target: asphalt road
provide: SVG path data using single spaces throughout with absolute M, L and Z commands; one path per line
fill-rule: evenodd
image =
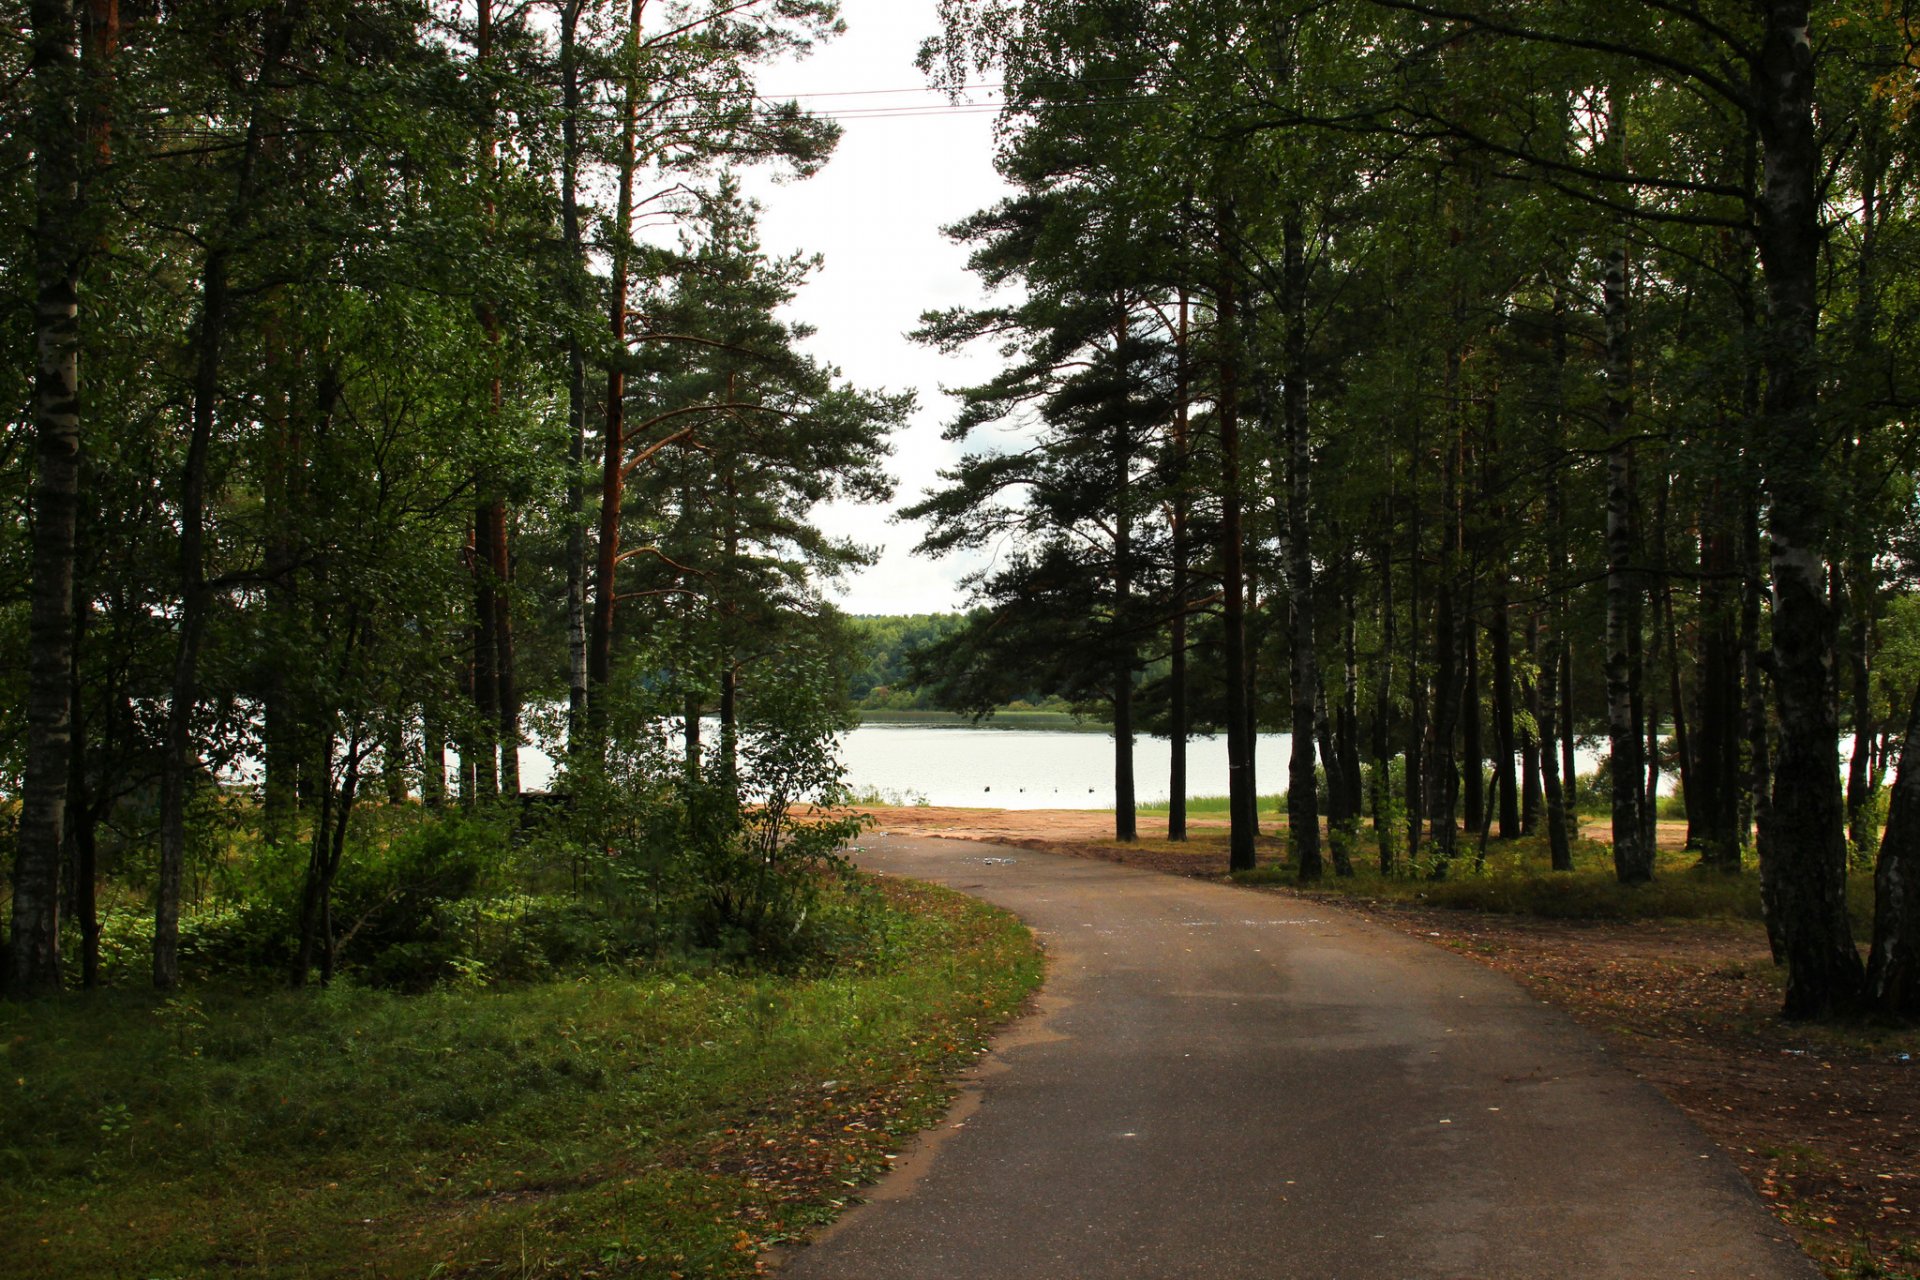
M 1502 976 L 1446 952 L 1312 903 L 1071 858 L 959 841 L 875 835 L 857 857 L 864 868 L 952 885 L 1018 912 L 1045 942 L 1051 967 L 1038 1010 L 1004 1034 L 945 1124 L 917 1142 L 863 1205 L 778 1263 L 789 1280 L 1251 1277 L 1326 1280 L 1576 1280 L 1816 1276 L 1731 1165 L 1662 1097 L 1612 1064 L 1596 1041 Z

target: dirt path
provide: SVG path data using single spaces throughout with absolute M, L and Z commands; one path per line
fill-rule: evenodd
M 1728 1164 L 1675 1109 L 1613 1064 L 1590 1036 L 1498 974 L 1322 905 L 1058 855 L 883 833 L 865 841 L 863 867 L 949 883 L 1020 912 L 1048 945 L 1051 974 L 1039 1014 L 1019 1024 L 979 1072 L 971 1101 L 861 1208 L 787 1263 L 797 1280 L 885 1280 L 895 1277 L 1371 1277 L 1501 1280 L 1541 1277 L 1810 1277 L 1813 1271 Z

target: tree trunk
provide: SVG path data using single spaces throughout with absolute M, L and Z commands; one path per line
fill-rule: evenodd
M 702 709 L 699 699 L 693 695 L 688 695 L 683 701 L 683 767 L 686 780 L 690 786 L 698 786 L 702 776 L 701 717 Z
M 1371 798 L 1373 825 L 1380 873 L 1385 877 L 1395 870 L 1397 836 L 1390 820 L 1392 747 L 1391 743 L 1393 663 L 1397 641 L 1391 548 L 1391 526 L 1392 504 L 1390 499 L 1381 524 L 1385 531 L 1378 553 L 1380 587 L 1379 626 L 1380 637 L 1374 684 L 1375 695 L 1371 749 L 1372 759 Z
M 1109 461 L 1114 465 L 1113 490 L 1113 599 L 1112 622 L 1117 663 L 1113 684 L 1114 746 L 1115 839 L 1126 844 L 1137 840 L 1137 804 L 1134 764 L 1134 684 L 1137 667 L 1137 643 L 1134 639 L 1134 563 L 1132 467 L 1134 449 L 1127 390 L 1127 364 L 1128 322 L 1122 302 L 1114 328 L 1114 356 L 1122 400 L 1115 421 Z
M 505 502 L 497 501 L 490 506 L 492 564 L 489 570 L 494 586 L 494 622 L 496 699 L 497 705 L 501 791 L 508 796 L 518 795 L 521 789 L 518 754 L 521 737 L 521 709 L 515 669 L 515 650 L 510 593 L 512 572 Z
M 1762 571 L 1757 497 L 1749 493 L 1742 532 L 1743 581 L 1741 630 L 1748 768 L 1740 801 L 1743 807 L 1742 830 L 1751 821 L 1760 873 L 1763 911 L 1775 964 L 1786 964 L 1786 944 L 1777 902 L 1780 861 L 1772 855 L 1774 831 L 1771 815 L 1772 776 L 1772 731 L 1766 704 L 1766 656 L 1760 648 L 1763 625 L 1761 604 L 1766 592 Z
M 1288 841 L 1302 883 L 1319 879 L 1323 873 L 1318 814 L 1315 741 L 1318 704 L 1323 702 L 1316 650 L 1315 583 L 1310 534 L 1312 450 L 1306 393 L 1305 238 L 1299 214 L 1291 211 L 1283 217 L 1284 363 L 1281 405 L 1286 449 L 1286 572 L 1290 622 L 1291 748 L 1287 790 Z M 1337 763 L 1328 759 L 1330 789 Z
M 474 514 L 482 553 L 473 567 L 477 583 L 476 608 L 479 619 L 478 711 L 486 733 L 495 741 L 489 743 L 488 762 L 493 763 L 495 746 L 498 753 L 497 789 L 512 796 L 519 793 L 518 745 L 520 738 L 520 711 L 515 676 L 510 590 L 511 560 L 506 503 L 489 474 L 476 477 L 476 491 L 487 499 Z M 496 432 L 503 408 L 503 383 L 498 369 L 500 329 L 492 302 L 484 302 L 479 308 L 481 324 L 496 364 L 488 386 L 489 434 Z M 496 208 L 491 191 L 498 165 L 498 149 L 491 103 L 480 137 L 481 186 L 485 196 L 485 215 L 490 231 Z M 493 56 L 493 0 L 477 0 L 477 61 L 484 71 Z
M 337 965 L 335 933 L 331 915 L 332 891 L 343 860 L 345 842 L 357 793 L 365 753 L 357 731 L 350 735 L 340 766 L 337 794 L 331 765 L 336 736 L 331 730 L 325 735 L 318 771 L 324 790 L 311 841 L 309 863 L 303 890 L 299 937 L 292 980 L 294 987 L 304 986 L 317 959 L 323 986 L 331 984 Z
M 718 712 L 718 752 L 721 783 L 730 792 L 738 792 L 738 667 L 730 643 L 722 650 Z
M 1487 777 L 1481 713 L 1480 629 L 1473 616 L 1475 607 L 1474 593 L 1470 587 L 1466 607 L 1462 610 L 1461 633 L 1461 651 L 1463 655 L 1460 717 L 1461 721 L 1462 772 L 1465 783 L 1463 799 L 1464 825 L 1469 832 L 1478 832 L 1487 821 L 1488 813 L 1483 805 L 1484 789 Z
M 74 607 L 73 660 L 70 673 L 71 738 L 65 832 L 65 842 L 72 850 L 73 915 L 80 929 L 82 986 L 90 991 L 99 985 L 101 932 L 97 906 L 98 875 L 97 814 L 88 783 L 87 757 L 89 724 L 85 711 L 80 657 L 85 648 L 85 635 L 91 610 L 76 576 Z
M 1849 848 L 1862 856 L 1871 848 L 1875 836 L 1867 807 L 1876 788 L 1870 765 L 1871 745 L 1875 736 L 1869 656 L 1872 637 L 1874 583 L 1871 557 L 1857 554 L 1849 576 L 1850 626 L 1849 663 L 1852 680 L 1852 707 L 1853 747 L 1849 761 L 1846 800 Z
M 1521 830 L 1524 836 L 1538 835 L 1544 806 L 1544 796 L 1541 777 L 1542 738 L 1540 729 L 1543 714 L 1540 673 L 1542 657 L 1539 630 L 1540 614 L 1536 608 L 1527 613 L 1525 641 L 1531 674 L 1523 683 L 1522 694 L 1526 703 L 1529 725 L 1521 735 L 1522 770 L 1521 781 L 1522 797 Z
M 1732 523 L 1721 483 L 1712 481 L 1703 518 L 1701 541 L 1700 661 L 1699 716 L 1691 735 L 1695 764 L 1687 784 L 1690 810 L 1698 821 L 1700 865 L 1737 872 L 1741 863 L 1740 790 L 1741 693 L 1738 605 L 1732 580 L 1738 569 L 1728 525 Z
M 1409 711 L 1403 781 L 1406 807 L 1406 853 L 1410 868 L 1420 855 L 1422 829 L 1426 812 L 1426 763 L 1423 750 L 1427 732 L 1427 687 L 1421 670 L 1422 600 L 1422 537 L 1420 477 L 1426 463 L 1418 420 L 1416 416 L 1409 458 L 1410 481 L 1408 647 L 1407 683 Z
M 1354 829 L 1346 804 L 1348 785 L 1342 755 L 1335 744 L 1334 722 L 1322 687 L 1315 698 L 1315 733 L 1320 745 L 1320 756 L 1326 773 L 1328 800 L 1327 812 L 1328 848 L 1336 876 L 1350 877 L 1355 873 L 1351 857 Z
M 1137 807 L 1134 766 L 1133 673 L 1126 670 L 1117 676 L 1114 689 L 1114 729 L 1115 837 L 1118 842 L 1129 843 L 1137 840 Z
M 1171 843 L 1187 840 L 1187 761 L 1189 730 L 1188 683 L 1188 613 L 1191 590 L 1189 563 L 1189 427 L 1190 423 L 1189 298 L 1185 288 L 1180 289 L 1176 348 L 1176 394 L 1174 428 L 1175 474 L 1171 520 L 1172 564 L 1169 693 L 1169 812 L 1167 838 Z
M 577 51 L 577 26 L 585 0 L 566 0 L 560 10 L 560 56 L 562 87 L 562 162 L 561 185 L 562 227 L 568 274 L 568 298 L 574 313 L 568 317 L 568 471 L 566 489 L 567 626 L 569 687 L 567 745 L 569 757 L 583 743 L 589 694 L 587 605 L 586 600 L 588 576 L 584 478 L 586 452 L 587 388 L 585 352 L 574 328 L 588 310 L 584 292 L 586 257 L 578 200 L 580 145 L 581 88 Z
M 205 570 L 206 485 L 228 320 L 230 255 L 239 231 L 253 211 L 259 159 L 267 127 L 265 98 L 289 50 L 304 4 L 290 2 L 270 25 L 253 89 L 255 98 L 223 231 L 208 249 L 202 271 L 200 316 L 195 335 L 196 369 L 192 384 L 189 437 L 182 467 L 178 520 L 181 596 L 167 720 L 163 735 L 153 967 L 154 986 L 166 990 L 178 984 L 178 921 L 186 839 L 185 820 L 194 766 L 192 723 L 199 696 L 198 666 L 212 594 Z
M 1867 1002 L 1876 1011 L 1900 1018 L 1920 1017 L 1920 689 L 1916 689 L 1905 731 L 1876 870 L 1875 925 L 1867 981 Z
M 72 91 L 77 59 L 78 16 L 71 0 L 38 0 L 31 6 L 31 123 L 34 147 L 35 370 L 33 416 L 36 467 L 33 491 L 26 754 L 13 878 L 8 995 L 23 997 L 56 990 L 61 984 L 59 957 L 59 880 L 72 751 L 73 609 L 81 436 L 79 385 L 80 138 Z
M 499 710 L 496 625 L 499 617 L 492 568 L 493 559 L 491 507 L 489 503 L 474 510 L 468 561 L 474 582 L 473 621 L 471 626 L 473 711 L 472 752 L 478 796 L 489 801 L 499 795 L 498 736 Z
M 1628 314 L 1629 300 L 1628 255 L 1623 235 L 1615 235 L 1605 255 L 1602 289 L 1606 347 L 1606 553 L 1605 671 L 1609 738 L 1613 858 L 1618 881 L 1639 884 L 1653 877 L 1653 855 L 1646 822 L 1643 744 L 1640 734 L 1638 648 L 1643 588 L 1633 563 L 1632 515 L 1634 500 L 1631 436 L 1632 370 Z M 1607 136 L 1617 144 L 1624 136 L 1624 109 L 1617 101 L 1610 113 Z
M 1557 686 L 1562 649 L 1557 636 L 1551 636 L 1546 648 L 1547 660 L 1540 679 L 1550 692 L 1541 700 L 1542 712 L 1540 735 L 1543 747 L 1540 754 L 1551 865 L 1554 871 L 1571 871 L 1573 867 L 1570 846 L 1569 804 L 1562 782 L 1560 762 L 1553 747 L 1557 726 L 1557 699 L 1551 692 Z
M 1434 876 L 1442 876 L 1455 851 L 1460 781 L 1456 753 L 1463 684 L 1459 668 L 1460 625 L 1455 596 L 1461 557 L 1461 523 L 1458 508 L 1458 465 L 1460 444 L 1457 438 L 1447 443 L 1442 468 L 1443 553 L 1435 593 L 1435 657 L 1432 771 L 1429 816 L 1430 837 L 1434 845 Z M 1459 374 L 1457 357 L 1450 356 L 1449 384 L 1457 384 Z
M 1239 305 L 1230 276 L 1219 286 L 1219 358 L 1217 415 L 1221 448 L 1221 554 L 1227 734 L 1230 814 L 1229 865 L 1232 871 L 1252 870 L 1255 865 L 1256 800 L 1252 788 L 1252 739 L 1247 691 L 1248 675 L 1246 636 L 1245 582 L 1239 428 Z
M 1833 689 L 1837 624 L 1827 599 L 1822 551 L 1834 526 L 1825 495 L 1831 445 L 1816 412 L 1818 369 L 1816 337 L 1822 226 L 1817 191 L 1823 173 L 1812 107 L 1814 69 L 1807 0 L 1768 0 L 1764 8 L 1764 37 L 1753 85 L 1765 172 L 1756 225 L 1767 298 L 1766 373 L 1762 459 L 1768 502 L 1769 559 L 1773 582 L 1771 667 L 1780 721 L 1780 750 L 1772 802 L 1772 854 L 1780 863 L 1775 901 L 1787 954 L 1788 983 L 1783 1012 L 1789 1018 L 1824 1017 L 1857 1004 L 1865 976 L 1846 912 L 1845 847 Z
M 1340 704 L 1334 723 L 1335 756 L 1340 761 L 1345 793 L 1342 809 L 1343 819 L 1350 842 L 1356 839 L 1365 801 L 1361 764 L 1359 709 L 1360 684 L 1358 649 L 1356 583 L 1357 571 L 1355 547 L 1349 538 L 1344 549 L 1341 593 L 1343 673 Z
M 629 291 L 629 263 L 633 230 L 633 188 L 636 167 L 641 34 L 644 0 L 632 0 L 629 23 L 630 59 L 624 91 L 610 298 L 609 327 L 612 345 L 608 374 L 602 448 L 602 475 L 593 609 L 588 657 L 589 709 L 597 718 L 611 674 L 611 657 L 617 595 L 615 572 L 618 558 L 624 488 L 624 410 Z
M 387 803 L 391 806 L 405 805 L 409 797 L 405 773 L 405 724 L 408 712 L 406 708 L 391 708 L 385 717 L 382 726 L 381 754 L 382 777 Z
M 1502 563 L 1493 565 L 1494 577 L 1490 635 L 1493 669 L 1495 774 L 1498 791 L 1498 833 L 1502 840 L 1517 839 L 1522 833 L 1518 783 L 1515 770 L 1515 759 L 1518 748 L 1515 723 L 1514 675 L 1506 570 Z
M 447 764 L 446 733 L 442 723 L 429 707 L 424 707 L 422 713 L 423 760 L 421 786 L 422 802 L 427 808 L 441 808 L 447 800 L 446 768 Z

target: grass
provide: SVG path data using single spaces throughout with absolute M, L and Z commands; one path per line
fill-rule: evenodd
M 1490 844 L 1484 867 L 1476 865 L 1474 844 L 1466 839 L 1440 879 L 1431 860 L 1393 875 L 1381 875 L 1370 832 L 1363 831 L 1352 878 L 1327 874 L 1322 881 L 1306 887 L 1310 892 L 1406 901 L 1463 909 L 1567 919 L 1613 919 L 1654 917 L 1760 919 L 1760 897 L 1757 873 L 1732 874 L 1698 871 L 1691 856 L 1664 851 L 1658 856 L 1654 881 L 1644 885 L 1620 885 L 1614 873 L 1610 846 L 1583 838 L 1573 843 L 1574 870 L 1554 873 L 1545 840 L 1539 837 Z M 1269 865 L 1235 877 L 1244 882 L 1295 883 L 1298 874 L 1291 862 Z
M 444 990 L 410 998 L 344 986 L 314 993 L 203 991 L 170 999 L 110 992 L 0 1009 L 0 1248 L 9 1277 L 261 1275 L 726 1277 L 752 1274 L 757 1251 L 829 1217 L 851 1188 L 874 1175 L 903 1136 L 941 1114 L 951 1075 L 1038 984 L 1041 960 L 1028 934 L 1010 916 L 946 891 L 888 881 L 879 888 L 880 942 L 825 976 L 794 979 L 666 969 L 491 991 Z
M 1466 910 L 1561 919 L 1615 920 L 1664 918 L 1757 921 L 1764 919 L 1758 870 L 1750 863 L 1738 873 L 1699 869 L 1697 854 L 1664 849 L 1657 853 L 1654 880 L 1642 885 L 1621 885 L 1614 872 L 1611 845 L 1581 838 L 1572 842 L 1573 871 L 1553 872 L 1545 836 L 1490 843 L 1484 865 L 1476 865 L 1476 842 L 1463 838 L 1459 852 L 1438 879 L 1430 862 L 1382 876 L 1371 831 L 1363 828 L 1353 856 L 1355 875 L 1334 877 L 1330 864 L 1323 880 L 1301 887 L 1293 863 L 1271 863 L 1233 877 L 1241 883 L 1285 883 L 1309 893 L 1393 901 L 1406 901 Z M 1871 931 L 1873 898 L 1872 872 L 1860 869 L 1850 876 L 1849 901 L 1861 937 Z
M 1186 804 L 1189 817 L 1227 817 L 1230 809 L 1230 798 L 1224 795 L 1188 796 Z M 1259 796 L 1257 802 L 1258 812 L 1264 816 L 1284 815 L 1286 798 L 1284 793 Z M 1166 814 L 1170 812 L 1170 802 L 1165 799 L 1137 805 L 1137 811 L 1142 814 Z

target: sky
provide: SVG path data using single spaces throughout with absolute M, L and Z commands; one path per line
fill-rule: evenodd
M 983 301 L 980 285 L 965 269 L 966 250 L 944 238 L 939 228 L 998 200 L 1007 190 L 992 167 L 993 110 L 951 110 L 945 95 L 929 90 L 913 62 L 919 43 L 937 29 L 934 0 L 842 0 L 846 33 L 800 61 L 766 67 L 758 79 L 767 97 L 797 97 L 803 107 L 840 118 L 845 133 L 834 156 L 821 172 L 805 181 L 776 183 L 765 173 L 746 174 L 746 189 L 763 203 L 762 247 L 772 254 L 801 250 L 822 254 L 825 261 L 789 312 L 817 328 L 808 348 L 863 389 L 916 390 L 920 402 L 909 427 L 894 437 L 895 503 L 882 507 L 837 503 L 816 513 L 827 531 L 885 549 L 880 563 L 826 592 L 845 612 L 886 614 L 949 611 L 965 603 L 955 581 L 978 560 L 932 560 L 909 553 L 921 535 L 917 526 L 892 520 L 894 509 L 919 497 L 961 453 L 939 437 L 954 404 L 939 388 L 985 381 L 998 365 L 990 351 L 954 358 L 914 344 L 906 338 L 923 311 Z

